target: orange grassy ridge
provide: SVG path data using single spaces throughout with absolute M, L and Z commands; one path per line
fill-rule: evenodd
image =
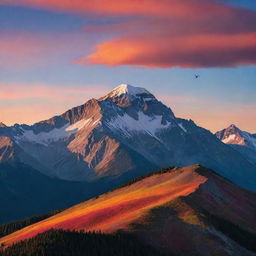
M 24 239 L 30 238 L 38 234 L 46 231 L 50 229 L 57 229 L 80 230 L 91 231 L 96 230 L 101 231 L 106 233 L 110 233 L 120 229 L 128 229 L 130 223 L 146 214 L 151 209 L 181 196 L 186 196 L 198 189 L 199 185 L 206 182 L 207 178 L 194 171 L 199 167 L 196 165 L 184 168 L 175 168 L 164 174 L 155 174 L 130 185 L 102 195 L 96 199 L 92 199 L 70 208 L 52 217 L 27 227 L 0 239 L 0 244 L 3 243 L 8 246 L 14 243 Z

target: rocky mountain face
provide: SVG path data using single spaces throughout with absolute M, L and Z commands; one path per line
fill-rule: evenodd
M 218 255 L 229 256 L 234 255 L 253 256 L 256 252 L 255 240 L 256 232 L 255 214 L 256 210 L 256 197 L 255 193 L 247 191 L 225 179 L 209 169 L 198 165 L 194 165 L 183 168 L 166 168 L 136 180 L 120 188 L 108 193 L 74 206 L 53 216 L 18 231 L 0 239 L 0 243 L 8 246 L 25 239 L 33 237 L 48 230 L 54 229 L 94 231 L 99 230 L 104 233 L 112 233 L 120 230 L 122 234 L 128 233 L 134 235 L 137 239 L 146 243 L 162 252 L 173 255 L 210 256 Z
M 256 138 L 255 134 L 252 134 L 245 131 L 240 130 L 238 127 L 232 124 L 228 127 L 227 128 L 220 131 L 215 134 L 217 138 L 218 138 L 224 143 L 229 145 L 233 148 L 239 152 L 248 160 L 253 164 L 256 165 Z
M 0 162 L 4 163 L 5 162 L 10 162 L 14 161 L 15 153 L 14 144 L 12 140 L 8 137 L 4 136 L 0 136 Z
M 0 135 L 3 141 L 1 145 L 1 159 L 14 159 L 30 166 L 48 176 L 70 181 L 93 181 L 105 176 L 113 178 L 122 176 L 127 178 L 139 176 L 142 170 L 146 172 L 161 167 L 173 165 L 182 166 L 199 163 L 215 170 L 222 175 L 242 186 L 252 190 L 256 190 L 256 169 L 255 164 L 245 159 L 238 151 L 223 143 L 207 130 L 197 126 L 193 121 L 177 118 L 169 107 L 164 105 L 145 89 L 124 84 L 116 88 L 105 96 L 98 99 L 92 99 L 82 105 L 69 110 L 63 114 L 30 126 L 26 125 L 15 125 L 11 127 L 0 127 Z M 9 139 L 13 144 L 11 145 L 4 141 Z

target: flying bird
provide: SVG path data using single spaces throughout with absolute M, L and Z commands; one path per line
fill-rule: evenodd
M 195 74 L 195 79 L 197 79 L 201 76 L 199 74 Z

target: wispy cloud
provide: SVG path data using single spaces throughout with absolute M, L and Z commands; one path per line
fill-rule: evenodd
M 18 84 L 2 83 L 0 85 L 0 105 L 1 109 L 0 114 L 0 120 L 9 125 L 16 123 L 25 123 L 29 124 L 49 118 L 55 115 L 60 114 L 73 107 L 84 103 L 89 99 L 102 96 L 107 92 L 107 87 L 100 85 L 86 85 L 82 86 L 62 85 L 34 84 Z
M 104 64 L 109 66 L 128 65 L 132 65 L 153 68 L 165 68 L 176 67 L 189 68 L 212 67 L 228 67 L 244 65 L 256 65 L 256 33 L 251 33 L 232 35 L 215 34 L 184 36 L 172 37 L 171 35 L 163 37 L 154 36 L 152 31 L 151 35 L 135 36 L 130 36 L 124 37 L 98 45 L 94 53 L 76 61 L 76 63 L 87 65 Z
M 80 86 L 64 85 L 66 86 L 57 85 L 37 84 L 5 83 L 1 82 L 0 85 L 0 100 L 8 100 L 31 99 L 51 99 L 59 101 L 67 100 L 68 101 L 77 101 L 84 100 L 88 99 L 92 97 L 102 96 L 106 91 L 106 87 L 98 85 L 91 85 Z
M 199 0 L 187 1 L 183 0 L 175 1 L 170 0 L 154 4 L 158 7 L 147 14 L 143 12 L 139 13 L 135 10 L 133 14 L 137 17 L 137 19 L 123 23 L 106 26 L 94 26 L 94 31 L 99 31 L 108 33 L 111 31 L 119 31 L 120 35 L 113 39 L 102 43 L 95 46 L 93 53 L 77 60 L 76 63 L 84 65 L 95 65 L 99 64 L 111 66 L 126 65 L 140 66 L 151 68 L 169 68 L 176 67 L 189 68 L 212 67 L 228 67 L 254 65 L 256 64 L 256 28 L 254 24 L 256 23 L 256 12 L 244 9 L 236 8 L 212 1 L 203 1 Z M 91 25 L 88 30 L 93 32 L 93 27 Z M 149 9 L 148 5 L 145 9 Z
M 61 12 L 66 12 L 80 15 L 85 14 L 108 17 L 117 17 L 125 19 L 117 19 L 114 24 L 106 25 L 89 26 L 85 31 L 110 34 L 111 30 L 118 34 L 112 40 L 108 40 L 95 46 L 94 51 L 75 61 L 75 63 L 83 65 L 95 65 L 100 64 L 109 66 L 128 65 L 155 68 L 164 68 L 179 67 L 186 68 L 209 67 L 226 67 L 256 65 L 256 12 L 248 9 L 236 8 L 214 0 L 146 0 L 128 0 L 124 1 L 114 0 L 96 0 L 92 1 L 76 0 L 72 1 L 68 0 L 0 0 L 0 4 L 24 6 Z
M 0 45 L 0 67 L 21 69 L 29 67 L 33 67 L 47 64 L 48 65 L 55 63 L 70 63 L 74 57 L 85 50 L 89 40 L 85 40 L 84 34 L 76 31 L 68 33 L 41 33 L 40 31 L 34 32 L 0 31 L 1 36 Z

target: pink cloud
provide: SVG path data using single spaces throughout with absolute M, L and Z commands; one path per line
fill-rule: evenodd
M 69 100 L 67 101 L 82 100 L 86 100 L 92 97 L 103 96 L 101 95 L 107 92 L 106 87 L 98 85 L 87 86 L 81 87 L 67 86 L 40 84 L 22 84 L 20 83 L 16 84 L 6 83 L 0 82 L 0 100 L 8 100 L 31 99 L 50 99 L 60 101 Z
M 45 38 L 39 35 L 34 35 L 27 33 L 20 34 L 14 33 L 8 32 L 10 33 L 1 33 L 0 48 L 0 54 L 1 56 L 0 65 L 5 67 L 7 66 L 14 67 L 18 67 L 20 68 L 29 65 L 35 64 L 41 62 L 48 54 L 53 52 L 56 47 L 52 41 L 47 38 Z
M 1 106 L 0 118 L 1 122 L 2 122 L 7 125 L 12 125 L 16 123 L 25 124 L 32 124 L 39 121 L 48 119 L 49 118 L 56 115 L 64 112 L 65 111 L 63 107 L 63 106 L 54 104 L 56 105 L 53 106 L 48 104 L 43 105 L 43 104 L 38 103 L 36 104 L 29 104 L 17 107 L 18 106 L 10 106 L 10 105 L 3 107 Z
M 147 6 L 142 5 L 133 11 L 128 8 L 126 13 L 121 11 L 122 15 L 126 14 L 135 15 L 135 19 L 131 21 L 116 24 L 91 26 L 87 27 L 87 31 L 100 33 L 108 33 L 113 32 L 121 34 L 116 38 L 96 45 L 93 52 L 75 61 L 74 63 L 85 65 L 96 65 L 98 64 L 110 66 L 128 65 L 152 68 L 167 68 L 178 67 L 187 68 L 210 67 L 226 67 L 256 65 L 256 12 L 232 7 L 212 1 L 200 0 L 187 1 L 183 0 L 175 1 L 169 0 L 158 3 L 155 1 L 149 1 Z M 134 4 L 137 1 L 126 1 Z M 107 9 L 105 14 L 109 14 Z
M 11 125 L 15 123 L 24 123 L 31 124 L 38 121 L 44 120 L 58 114 L 60 114 L 73 107 L 84 103 L 88 100 L 95 97 L 99 97 L 103 95 L 108 91 L 105 86 L 95 85 L 90 86 L 88 85 L 81 87 L 69 85 L 61 86 L 60 85 L 56 86 L 44 84 L 13 84 L 0 82 L 0 107 L 1 105 L 0 118 L 1 122 Z
M 208 19 L 209 17 L 216 18 L 228 15 L 234 16 L 237 12 L 236 10 L 212 0 L 160 0 L 127 0 L 123 1 L 117 0 L 95 0 L 91 1 L 79 0 L 61 0 L 63 1 L 55 0 L 0 0 L 0 4 L 33 7 L 31 8 L 45 9 L 64 12 L 79 13 L 87 13 L 102 14 L 111 16 L 115 15 L 119 16 L 128 15 L 128 16 L 132 15 L 148 17 L 168 17 L 180 18 L 182 17 L 188 19 Z
M 30 67 L 35 67 L 46 64 L 59 63 L 72 63 L 72 56 L 76 56 L 81 52 L 85 51 L 89 44 L 91 44 L 80 31 L 76 31 L 71 33 L 60 33 L 54 34 L 50 33 L 30 32 L 24 32 L 10 31 L 6 32 L 0 31 L 1 35 L 0 46 L 0 67 L 16 68 L 20 69 Z
M 211 0 L 127 0 L 123 1 L 117 0 L 96 0 L 92 1 L 76 0 L 0 0 L 0 4 L 26 6 L 34 8 L 73 13 L 112 17 L 115 16 L 132 18 L 132 21 L 124 22 L 108 25 L 88 26 L 85 31 L 100 33 L 107 33 L 114 32 L 120 34 L 115 38 L 97 45 L 92 53 L 73 62 L 82 65 L 94 65 L 101 64 L 110 66 L 125 65 L 130 65 L 154 68 L 167 68 L 179 66 L 183 68 L 206 67 L 225 67 L 256 64 L 256 46 L 255 42 L 256 28 L 256 12 L 240 8 L 236 8 Z

